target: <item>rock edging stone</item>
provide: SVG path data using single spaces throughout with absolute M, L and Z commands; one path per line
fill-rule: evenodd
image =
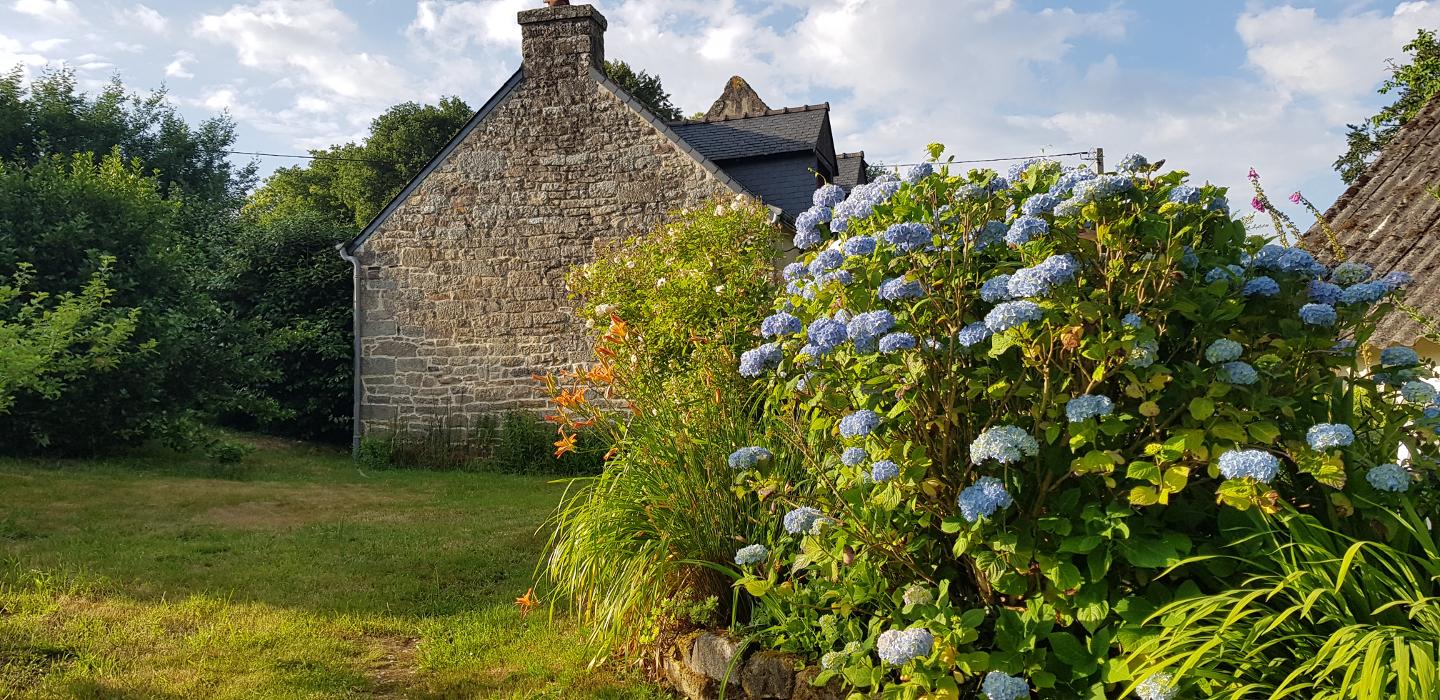
M 660 664 L 664 678 L 680 695 L 691 700 L 718 700 L 723 682 L 727 700 L 839 700 L 846 696 L 839 682 L 833 681 L 825 686 L 815 686 L 810 682 L 818 672 L 813 668 L 804 668 L 796 657 L 768 650 L 755 651 L 731 666 L 736 656 L 745 652 L 740 643 L 722 634 L 709 631 L 699 631 L 679 637 L 661 657 Z

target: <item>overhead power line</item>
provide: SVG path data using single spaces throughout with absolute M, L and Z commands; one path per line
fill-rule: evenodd
M 238 155 L 243 155 L 321 160 L 327 160 L 353 162 L 360 162 L 376 164 L 399 165 L 399 162 L 370 159 L 344 157 L 338 156 L 327 156 L 288 154 L 227 150 L 223 153 Z
M 1041 154 L 1023 156 L 977 159 L 945 161 L 930 163 L 933 165 L 982 163 L 1026 160 L 1038 158 L 1054 158 L 1070 156 L 1086 156 L 1092 159 L 1096 156 L 1096 150 L 1089 150 L 1059 153 Z M 919 165 L 923 163 L 882 163 L 883 167 L 902 167 Z

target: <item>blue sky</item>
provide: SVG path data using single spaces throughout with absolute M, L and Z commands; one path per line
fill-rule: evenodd
M 659 74 L 683 111 L 704 110 L 731 74 L 744 75 L 772 107 L 830 101 L 837 145 L 886 162 L 914 162 L 931 140 L 944 143 L 960 158 L 1001 157 L 1104 147 L 1111 160 L 1134 151 L 1235 189 L 1233 202 L 1249 199 L 1244 173 L 1254 165 L 1275 197 L 1300 188 L 1323 208 L 1342 191 L 1329 165 L 1343 148 L 1345 125 L 1370 115 L 1383 101 L 1374 91 L 1385 75 L 1385 64 L 1420 27 L 1440 28 L 1440 0 L 1270 2 L 1262 0 L 1131 0 L 1056 2 L 1034 0 L 595 0 L 608 19 L 607 53 Z M 101 0 L 0 0 L 0 66 L 22 65 L 30 74 L 64 62 L 76 68 L 85 86 L 97 87 L 116 73 L 137 90 L 165 87 L 188 116 L 196 119 L 225 110 L 239 123 L 239 149 L 291 153 L 363 137 L 369 120 L 390 104 L 454 94 L 478 107 L 519 63 L 518 10 L 541 5 L 540 0 L 149 0 L 142 4 Z M 262 173 L 296 161 L 263 158 Z

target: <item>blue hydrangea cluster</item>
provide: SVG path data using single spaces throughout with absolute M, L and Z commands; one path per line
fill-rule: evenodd
M 795 225 L 795 234 L 792 240 L 795 247 L 802 250 L 809 250 L 819 245 L 824 239 L 825 235 L 819 226 L 832 221 L 833 213 L 829 207 L 816 206 L 802 212 L 796 216 Z
M 772 453 L 766 448 L 757 446 L 748 446 L 737 449 L 728 456 L 728 466 L 733 469 L 746 469 L 753 468 L 763 463 L 770 461 L 773 457 Z
M 1129 351 L 1126 362 L 1128 366 L 1142 369 L 1147 368 L 1154 364 L 1158 359 L 1159 346 L 1157 341 L 1153 340 L 1137 341 Z
M 1243 294 L 1248 297 L 1254 296 L 1271 297 L 1278 295 L 1280 291 L 1278 283 L 1272 278 L 1268 276 L 1259 276 L 1247 281 L 1243 288 Z
M 1403 346 L 1393 346 L 1383 349 L 1380 355 L 1381 366 L 1389 368 L 1402 367 L 1410 367 L 1419 364 L 1420 360 L 1419 356 L 1413 349 Z
M 990 220 L 970 233 L 976 250 L 982 250 L 988 246 L 998 244 L 1003 240 L 1007 228 L 1003 222 L 995 220 Z
M 1125 156 L 1119 161 L 1117 168 L 1119 171 L 1134 173 L 1146 168 L 1149 164 L 1148 160 L 1142 155 L 1133 153 Z
M 1069 194 L 1077 184 L 1083 181 L 1094 179 L 1096 175 L 1088 166 L 1080 165 L 1063 171 L 1049 190 L 1049 194 L 1058 196 Z
M 1365 264 L 1353 262 L 1342 262 L 1335 267 L 1331 274 L 1331 281 L 1343 287 L 1351 286 L 1368 280 L 1372 274 L 1372 269 Z
M 912 222 L 907 222 L 892 225 L 886 229 L 883 236 L 886 241 L 902 252 L 910 252 L 924 248 L 931 243 L 933 235 L 929 228 L 923 224 Z
M 1258 374 L 1254 367 L 1244 361 L 1232 361 L 1221 364 L 1217 371 L 1217 377 L 1224 382 L 1235 385 L 1251 385 L 1258 381 Z
M 838 250 L 831 248 L 819 252 L 813 259 L 808 267 L 808 272 L 813 276 L 818 276 L 825 272 L 838 268 L 844 264 L 844 254 Z
M 1128 191 L 1134 188 L 1134 180 L 1128 176 L 1117 174 L 1101 174 L 1095 178 L 1076 183 L 1072 190 L 1072 201 L 1085 202 L 1103 200 Z
M 1322 451 L 1333 448 L 1350 446 L 1354 441 L 1355 437 L 1353 429 L 1346 424 L 1334 423 L 1322 423 L 1312 426 L 1307 432 L 1307 441 L 1311 448 L 1318 451 Z
M 1132 313 L 1127 313 L 1121 320 L 1122 324 L 1126 327 L 1134 329 L 1140 329 L 1143 325 L 1143 320 L 1138 314 Z
M 837 232 L 845 232 L 849 221 L 867 217 L 872 213 L 874 206 L 888 200 L 899 188 L 900 182 L 891 176 L 855 186 L 845 200 L 835 206 L 830 228 Z
M 872 254 L 875 250 L 877 246 L 877 242 L 874 237 L 866 235 L 851 237 L 845 241 L 843 245 L 843 251 L 846 255 L 855 256 L 867 256 Z
M 1234 264 L 1223 267 L 1218 267 L 1211 270 L 1207 273 L 1204 279 L 1206 284 L 1211 284 L 1223 280 L 1229 281 L 1243 277 L 1245 271 L 1243 267 Z
M 1110 415 L 1113 411 L 1113 403 L 1109 397 L 1102 395 L 1092 395 L 1088 394 L 1071 398 L 1065 407 L 1068 421 L 1072 423 L 1076 423 L 1091 419 Z
M 931 175 L 934 171 L 933 165 L 927 162 L 918 164 L 910 168 L 905 175 L 903 181 L 909 184 L 913 184 Z
M 890 331 L 895 326 L 895 319 L 893 314 L 886 309 L 859 313 L 849 320 L 846 331 L 858 351 L 864 353 L 873 351 L 879 337 Z
M 739 372 L 743 377 L 752 378 L 760 376 L 768 370 L 778 366 L 782 358 L 782 352 L 779 343 L 768 343 L 742 353 L 740 360 Z
M 807 330 L 807 339 L 810 345 L 814 346 L 818 354 L 827 354 L 849 338 L 846 328 L 846 324 L 836 319 L 821 317 L 811 322 Z
M 783 526 L 788 534 L 816 534 L 822 524 L 829 522 L 829 519 L 813 507 L 802 506 L 789 511 L 783 518 Z
M 897 332 L 884 335 L 879 342 L 879 351 L 886 354 L 901 351 L 914 349 L 917 344 L 916 338 L 912 334 L 903 332 Z
M 1408 490 L 1412 482 L 1409 472 L 1398 464 L 1390 463 L 1376 466 L 1367 471 L 1366 480 L 1375 490 L 1394 493 L 1402 493 Z
M 1037 237 L 1041 236 L 1048 232 L 1049 226 L 1045 220 L 1032 215 L 1022 215 L 1011 224 L 1004 237 L 1005 242 L 1011 245 L 1022 245 Z
M 765 546 L 757 543 L 743 547 L 736 551 L 734 558 L 734 562 L 740 566 L 748 566 L 757 565 L 765 562 L 768 558 L 769 553 Z
M 1278 459 L 1270 453 L 1254 449 L 1227 451 L 1220 456 L 1218 463 L 1221 474 L 1227 479 L 1250 478 L 1262 483 L 1270 483 L 1278 473 L 1279 465 Z
M 883 483 L 891 480 L 899 476 L 900 471 L 899 467 L 894 461 L 888 460 L 874 462 L 871 466 L 870 476 L 871 480 L 877 483 Z
M 1408 273 L 1401 271 L 1392 271 L 1383 276 L 1378 282 L 1386 287 L 1391 291 L 1413 284 L 1414 278 Z
M 958 332 L 955 340 L 964 347 L 969 348 L 989 338 L 993 333 L 984 322 L 977 321 L 967 325 Z
M 902 665 L 912 660 L 928 656 L 933 648 L 934 639 L 932 634 L 923 627 L 905 630 L 889 630 L 882 632 L 877 641 L 877 654 L 882 661 L 895 665 Z
M 1222 196 L 1215 196 L 1206 207 L 1207 211 L 1217 211 L 1228 215 L 1230 210 L 1227 197 Z
M 783 279 L 787 281 L 793 281 L 801 279 L 807 274 L 807 268 L 803 263 L 797 262 L 793 262 L 786 265 L 782 270 Z
M 923 296 L 924 292 L 921 282 L 908 280 L 905 276 L 885 280 L 879 287 L 878 294 L 881 299 L 888 301 L 898 301 L 910 298 L 917 298 Z
M 1337 315 L 1336 310 L 1332 305 L 1323 303 L 1307 303 L 1300 308 L 1298 314 L 1303 323 L 1308 325 L 1325 326 L 1333 326 L 1337 321 Z
M 975 483 L 961 491 L 957 498 L 957 505 L 963 518 L 968 522 L 975 522 L 982 518 L 990 517 L 997 511 L 1008 507 L 1013 504 L 1013 499 L 999 479 L 991 476 L 982 476 Z
M 862 409 L 845 416 L 839 423 L 839 431 L 842 437 L 851 439 L 860 438 L 868 435 L 879 427 L 881 420 L 879 415 L 872 410 Z
M 863 463 L 868 457 L 866 451 L 860 447 L 849 447 L 842 452 L 841 458 L 841 462 L 848 466 L 857 466 Z
M 1135 694 L 1141 700 L 1174 700 L 1178 693 L 1178 686 L 1174 680 L 1174 676 L 1168 672 L 1161 672 L 1151 675 L 1135 687 Z
M 1327 270 L 1324 265 L 1319 263 L 1309 252 L 1299 248 L 1287 247 L 1275 244 L 1267 244 L 1260 249 L 1250 261 L 1252 266 L 1260 270 L 1301 274 L 1314 277 L 1323 275 Z
M 1034 456 L 1038 454 L 1038 442 L 1021 428 L 1013 425 L 1001 425 L 989 429 L 981 433 L 970 445 L 970 456 L 972 463 L 977 465 L 992 459 L 1003 464 L 1019 463 L 1025 456 Z
M 1212 364 L 1217 364 L 1237 360 L 1243 352 L 1243 346 L 1236 341 L 1226 338 L 1221 338 L 1211 343 L 1204 352 L 1205 359 Z
M 981 285 L 980 294 L 982 300 L 988 303 L 997 303 L 1011 299 L 1008 287 L 1011 276 L 1007 274 L 1001 274 L 988 279 Z
M 1024 700 L 1030 698 L 1030 689 L 1028 683 L 1023 679 L 998 671 L 991 671 L 985 677 L 982 684 L 982 690 L 988 700 Z
M 1201 194 L 1199 189 L 1193 186 L 1187 185 L 1180 185 L 1169 191 L 1168 200 L 1179 204 L 1198 204 L 1201 198 Z
M 774 314 L 763 320 L 761 326 L 761 334 L 766 338 L 779 336 L 792 335 L 802 332 L 804 327 L 802 321 L 794 315 L 782 311 Z
M 1043 319 L 1043 309 L 1034 302 L 1021 300 L 1005 302 L 997 305 L 985 316 L 984 323 L 992 332 L 1001 332 L 1031 322 Z
M 1012 274 L 1007 283 L 1009 295 L 1013 298 L 1029 298 L 1046 296 L 1053 288 L 1067 283 L 1073 280 L 1079 268 L 1074 258 L 1068 254 L 1050 256 L 1036 266 L 1021 269 Z
M 843 188 L 834 184 L 826 184 L 815 191 L 812 195 L 812 203 L 814 206 L 832 208 L 845 200 L 846 196 Z
M 962 202 L 977 202 L 986 198 L 990 193 L 988 190 L 980 185 L 972 183 L 967 183 L 957 188 L 954 194 L 955 198 Z
M 1425 381 L 1411 380 L 1403 383 L 1400 387 L 1400 394 L 1406 403 L 1413 404 L 1429 404 L 1435 402 L 1437 397 L 1437 389 Z
M 1314 303 L 1333 305 L 1338 302 L 1343 291 L 1341 287 L 1332 283 L 1319 280 L 1310 280 L 1307 284 L 1307 297 Z
M 1392 290 L 1382 283 L 1376 282 L 1362 282 L 1345 288 L 1339 298 L 1339 302 L 1345 305 L 1372 304 L 1377 302 Z
M 1048 165 L 1057 162 L 1044 158 L 1029 158 L 1011 165 L 1007 173 L 1006 179 L 1013 182 L 1017 180 L 1022 176 L 1032 167 L 1038 165 Z
M 1061 201 L 1059 197 L 1053 194 L 1047 193 L 1040 193 L 1031 196 L 1022 204 L 1021 211 L 1024 215 L 1036 216 L 1052 213 L 1056 205 Z

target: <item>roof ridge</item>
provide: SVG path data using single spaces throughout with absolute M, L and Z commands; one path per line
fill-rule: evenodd
M 864 158 L 865 153 L 862 149 L 861 151 L 842 153 L 837 153 L 836 156 L 837 160 L 844 158 L 857 158 L 855 157 Z
M 700 119 L 696 120 L 684 119 L 669 123 L 676 125 L 684 125 L 706 123 L 717 123 L 729 121 L 737 121 L 754 118 L 822 110 L 828 111 L 830 107 L 829 101 L 822 103 L 772 109 L 761 112 L 735 117 L 724 117 L 713 119 Z

